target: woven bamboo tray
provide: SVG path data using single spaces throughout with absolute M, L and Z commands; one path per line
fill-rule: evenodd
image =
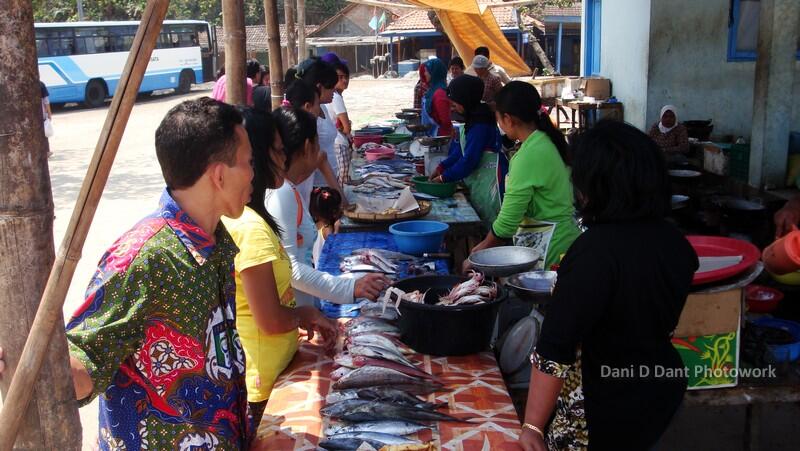
M 432 207 L 431 202 L 422 200 L 424 201 L 418 201 L 420 209 L 405 213 L 382 214 L 376 213 L 359 213 L 355 212 L 356 205 L 352 205 L 344 211 L 344 215 L 355 222 L 368 223 L 386 223 L 401 220 L 413 219 L 423 217 L 430 213 Z

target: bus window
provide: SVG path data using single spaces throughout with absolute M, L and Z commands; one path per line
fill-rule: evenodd
M 37 40 L 37 53 L 41 56 L 60 56 L 73 54 L 74 46 L 72 35 L 72 30 L 68 29 L 54 29 L 49 29 L 37 30 L 36 36 Z
M 210 51 L 210 42 L 208 30 L 207 26 L 201 25 L 197 25 L 195 28 L 195 36 L 197 37 L 197 41 L 200 47 L 202 52 L 206 52 Z

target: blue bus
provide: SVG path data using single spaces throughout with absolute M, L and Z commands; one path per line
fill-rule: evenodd
M 51 103 L 82 102 L 91 107 L 98 107 L 115 92 L 138 27 L 138 22 L 65 22 L 59 23 L 35 23 L 35 30 L 40 80 L 48 87 Z M 168 20 L 163 23 L 162 29 L 140 88 L 142 93 L 171 88 L 180 93 L 188 93 L 193 84 L 214 80 L 216 47 L 214 30 L 206 21 Z

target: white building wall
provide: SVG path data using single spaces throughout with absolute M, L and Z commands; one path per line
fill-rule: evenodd
M 613 95 L 623 102 L 625 120 L 638 128 L 644 128 L 646 124 L 647 106 L 649 45 L 651 15 L 650 0 L 603 0 L 602 5 L 601 28 L 601 49 L 600 74 L 611 80 Z
M 727 62 L 728 19 L 729 0 L 651 0 L 651 5 L 649 71 L 646 123 L 650 126 L 657 121 L 660 108 L 666 104 L 674 104 L 678 109 L 679 120 L 704 119 L 714 119 L 714 134 L 726 134 L 749 137 L 752 123 L 755 62 Z M 796 63 L 794 80 L 794 99 L 800 99 L 800 63 Z M 800 102 L 794 102 L 793 123 L 800 129 Z

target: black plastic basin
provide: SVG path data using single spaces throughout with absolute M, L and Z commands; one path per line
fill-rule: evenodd
M 498 286 L 497 298 L 490 302 L 474 305 L 452 306 L 434 306 L 440 296 L 445 294 L 457 284 L 467 280 L 466 277 L 448 275 L 446 276 L 423 276 L 410 278 L 397 282 L 394 286 L 408 293 L 417 290 L 423 292 L 429 290 L 425 298 L 425 304 L 406 301 L 402 301 L 399 307 L 400 312 L 399 325 L 401 332 L 401 340 L 417 352 L 438 356 L 459 356 L 477 353 L 488 349 L 492 335 L 496 318 L 500 305 L 506 298 L 506 294 L 502 287 Z

